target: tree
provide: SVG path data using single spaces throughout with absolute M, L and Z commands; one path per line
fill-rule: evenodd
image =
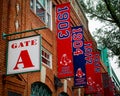
M 114 55 L 118 56 L 120 62 L 120 0 L 78 0 L 78 1 L 81 5 L 83 9 L 87 15 L 88 16 L 92 19 L 98 20 L 102 23 L 104 23 L 104 26 L 100 27 L 102 28 L 96 29 L 97 30 L 93 33 L 95 33 L 93 37 L 98 38 L 98 42 L 97 43 L 102 45 L 102 46 L 106 47 L 112 51 Z M 120 63 L 119 61 L 119 65 L 120 67 Z

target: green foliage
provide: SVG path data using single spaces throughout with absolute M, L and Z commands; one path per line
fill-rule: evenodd
M 78 0 L 81 5 L 83 8 L 83 9 L 89 18 L 96 20 L 102 21 L 100 22 L 105 24 L 103 25 L 105 26 L 103 26 L 95 31 L 94 38 L 95 38 L 99 39 L 96 41 L 98 41 L 97 43 L 101 45 L 110 49 L 113 53 L 113 54 L 118 56 L 120 60 L 120 0 Z M 120 66 L 120 63 L 119 64 Z

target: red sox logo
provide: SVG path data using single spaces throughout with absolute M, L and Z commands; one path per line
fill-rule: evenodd
M 79 77 L 85 76 L 85 73 L 83 73 L 81 68 L 78 68 L 77 73 L 76 71 L 76 76 Z
M 72 60 L 68 59 L 67 54 L 63 54 L 61 58 L 60 64 L 64 65 L 65 66 L 66 66 L 72 62 L 70 61 Z

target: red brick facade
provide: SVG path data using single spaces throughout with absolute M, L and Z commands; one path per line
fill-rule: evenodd
M 7 76 L 6 73 L 6 62 L 7 50 L 6 52 L 7 46 L 7 41 L 10 40 L 24 37 L 38 34 L 41 34 L 42 38 L 42 46 L 48 50 L 52 55 L 52 69 L 49 68 L 43 65 L 46 69 L 46 78 L 44 84 L 48 86 L 50 89 L 52 93 L 52 96 L 58 96 L 59 93 L 63 91 L 64 91 L 64 87 L 61 87 L 56 90 L 54 84 L 54 75 L 58 76 L 57 75 L 57 61 L 56 42 L 56 32 L 55 13 L 55 5 L 67 2 L 68 0 L 52 0 L 52 5 L 53 3 L 52 10 L 52 20 L 53 30 L 51 31 L 52 30 L 48 28 L 46 29 L 40 30 L 33 32 L 19 34 L 17 35 L 9 36 L 4 39 L 2 39 L 2 33 L 10 34 L 14 32 L 19 32 L 25 30 L 29 30 L 45 26 L 45 25 L 33 12 L 30 8 L 30 1 L 28 0 L 0 0 L 0 5 L 1 3 L 0 10 L 0 32 L 1 36 L 0 43 L 0 85 L 0 96 L 8 96 L 8 91 L 16 92 L 17 93 L 22 95 L 23 96 L 30 96 L 31 90 L 31 84 L 38 81 L 41 82 L 41 72 L 32 72 L 21 74 L 11 75 Z M 84 16 L 81 10 L 79 10 L 79 16 L 78 16 L 72 6 L 71 8 L 71 25 L 74 26 L 80 25 L 80 24 L 85 26 L 84 29 L 85 34 L 84 36 L 86 41 L 91 40 L 94 42 L 89 32 L 87 24 L 87 20 Z M 73 84 L 73 78 L 69 79 L 71 80 L 67 79 L 67 94 L 70 96 L 79 96 L 78 94 L 78 90 L 77 88 L 75 89 L 72 88 Z M 19 23 L 18 29 L 15 28 L 15 23 L 18 19 Z M 85 89 L 81 88 L 81 96 L 84 96 L 84 90 Z M 16 7 L 18 3 L 20 7 L 18 13 Z M 61 79 L 62 84 L 64 80 L 65 79 Z M 95 52 L 96 48 L 95 46 L 94 50 Z M 96 46 L 96 44 L 96 43 L 93 44 Z

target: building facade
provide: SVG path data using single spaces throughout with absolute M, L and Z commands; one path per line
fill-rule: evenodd
M 77 1 L 78 0 L 0 0 L 0 5 L 1 3 L 0 10 L 0 31 L 1 35 L 0 46 L 0 57 L 1 55 L 0 62 L 0 96 L 84 96 L 84 88 L 74 88 L 73 85 L 74 81 L 73 78 L 59 79 L 57 76 L 57 54 L 56 47 L 57 49 L 56 34 L 56 5 L 61 4 L 68 2 L 71 4 L 70 19 L 71 26 L 78 26 L 83 25 L 84 27 L 84 35 L 85 41 L 92 41 L 94 46 L 93 51 L 97 51 L 97 49 L 96 44 L 91 35 L 89 32 L 88 26 L 88 22 L 80 5 Z M 8 41 L 12 40 L 27 37 L 32 36 L 35 35 L 41 35 L 41 41 L 42 53 L 41 51 L 42 57 L 41 62 L 42 62 L 41 66 L 41 70 L 36 72 L 29 72 L 25 73 L 17 74 L 6 75 L 7 67 L 7 49 Z M 105 70 L 103 66 L 101 71 L 105 72 Z M 44 95 L 39 95 L 39 94 L 43 94 Z M 5 35 L 8 34 L 10 35 Z

